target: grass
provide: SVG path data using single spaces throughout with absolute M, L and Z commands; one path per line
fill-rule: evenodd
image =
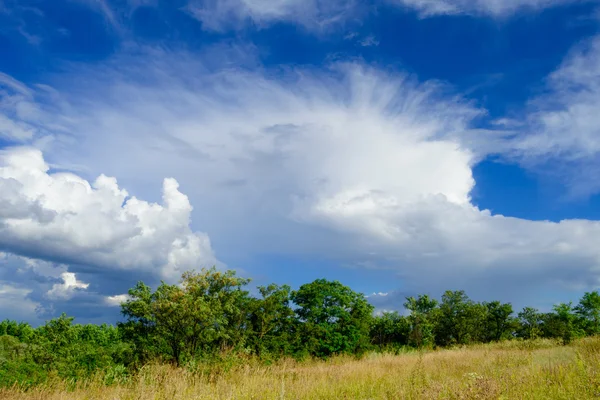
M 267 367 L 250 362 L 221 372 L 197 373 L 164 365 L 147 366 L 134 376 L 106 387 L 106 375 L 75 384 L 63 381 L 55 381 L 44 386 L 26 390 L 16 387 L 0 391 L 0 399 L 47 400 L 70 399 L 132 399 L 146 400 L 157 399 L 376 399 L 600 399 L 600 338 L 589 338 L 577 341 L 566 347 L 552 341 L 519 342 L 515 341 L 420 353 L 416 352 L 399 355 L 370 354 L 359 360 L 349 357 L 339 357 L 326 361 L 295 362 L 291 360 L 284 360 Z

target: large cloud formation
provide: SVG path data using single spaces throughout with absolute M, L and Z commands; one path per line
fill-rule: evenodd
M 195 214 L 224 252 L 259 254 L 278 252 L 325 257 L 342 263 L 394 270 L 405 286 L 434 291 L 461 287 L 486 296 L 523 288 L 521 296 L 535 297 L 537 288 L 590 288 L 598 283 L 600 254 L 595 243 L 600 234 L 600 225 L 594 221 L 531 221 L 492 214 L 473 205 L 469 196 L 475 184 L 471 169 L 492 147 L 479 144 L 498 140 L 498 135 L 476 129 L 474 121 L 485 113 L 438 82 L 419 83 L 412 77 L 359 64 L 335 64 L 325 73 L 302 69 L 276 73 L 223 69 L 213 72 L 189 56 L 153 52 L 142 70 L 137 60 L 121 59 L 118 71 L 110 67 L 81 74 L 95 88 L 93 98 L 84 93 L 62 95 L 82 108 L 70 108 L 68 131 L 78 132 L 76 151 L 58 144 L 52 148 L 53 157 L 118 175 L 139 190 L 147 190 L 153 177 L 167 173 L 185 184 L 196 208 Z M 499 146 L 511 154 L 524 146 L 512 137 Z M 108 80 L 114 83 L 108 88 L 96 82 Z M 111 164 L 103 162 L 110 153 Z
M 551 289 L 590 289 L 600 284 L 599 222 L 593 221 L 532 221 L 499 215 L 477 208 L 469 197 L 475 184 L 471 168 L 491 151 L 501 151 L 523 163 L 529 157 L 572 151 L 560 141 L 562 152 L 538 149 L 535 156 L 526 145 L 538 135 L 552 135 L 553 130 L 529 130 L 544 118 L 532 114 L 519 125 L 525 130 L 506 137 L 476 128 L 477 119 L 486 113 L 439 82 L 419 82 L 411 76 L 359 63 L 336 63 L 323 72 L 304 68 L 252 72 L 229 67 L 215 68 L 190 55 L 153 50 L 132 56 L 123 56 L 100 68 L 71 70 L 68 81 L 58 77 L 53 84 L 62 87 L 51 110 L 32 95 L 22 100 L 20 107 L 38 110 L 26 120 L 38 129 L 34 139 L 54 165 L 85 165 L 89 171 L 115 176 L 135 193 L 151 194 L 157 179 L 172 175 L 184 186 L 195 207 L 194 215 L 225 257 L 238 253 L 250 258 L 262 254 L 300 255 L 363 267 L 359 273 L 368 274 L 368 268 L 384 269 L 398 276 L 398 285 L 407 291 L 465 289 L 476 296 L 528 302 Z M 190 233 L 190 203 L 171 180 L 165 182 L 162 207 L 131 198 L 111 179 L 102 176 L 92 184 L 73 174 L 50 172 L 39 151 L 20 148 L 3 154 L 3 212 L 4 224 L 3 246 L 16 253 L 63 262 L 125 268 L 157 268 L 162 274 L 213 257 L 206 236 Z M 563 99 L 574 99 L 585 105 L 598 99 L 569 90 Z M 588 53 L 575 52 L 559 71 L 567 70 L 579 58 L 589 59 Z M 63 280 L 57 285 L 81 285 L 90 279 Z M 103 299 L 107 305 L 119 302 L 118 292 Z M 16 123 L 23 121 L 13 112 L 4 115 Z M 85 85 L 69 86 L 74 80 Z M 39 89 L 25 88 L 37 95 Z
M 154 204 L 129 196 L 127 192 L 118 186 L 116 179 L 101 175 L 92 184 L 73 173 L 51 171 L 39 150 L 26 147 L 7 148 L 0 152 L 0 248 L 13 253 L 70 264 L 92 265 L 100 268 L 115 269 L 151 269 L 162 277 L 172 279 L 185 270 L 202 264 L 209 265 L 216 263 L 207 234 L 192 232 L 189 227 L 192 208 L 187 197 L 178 190 L 178 183 L 173 179 L 165 179 L 163 185 L 163 205 Z M 66 275 L 65 284 L 72 279 Z M 59 295 L 60 287 L 54 292 Z

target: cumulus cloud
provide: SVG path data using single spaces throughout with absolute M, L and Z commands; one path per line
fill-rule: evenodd
M 435 82 L 419 83 L 409 77 L 358 64 L 335 64 L 326 74 L 302 69 L 280 78 L 232 70 L 180 78 L 166 72 L 171 68 L 154 60 L 155 71 L 145 69 L 156 86 L 150 87 L 122 75 L 110 76 L 119 83 L 105 99 L 121 99 L 116 104 L 97 100 L 94 106 L 81 111 L 88 135 L 82 140 L 90 160 L 102 160 L 103 148 L 122 150 L 113 156 L 113 166 L 135 175 L 163 168 L 170 169 L 192 188 L 193 197 L 210 232 L 216 231 L 221 243 L 232 245 L 224 237 L 234 232 L 248 238 L 245 249 L 250 252 L 273 251 L 272 238 L 291 252 L 311 252 L 349 262 L 369 261 L 370 265 L 395 271 L 415 288 L 467 287 L 479 292 L 517 287 L 520 279 L 547 287 L 558 285 L 581 288 L 598 283 L 598 254 L 594 241 L 600 233 L 597 221 L 536 222 L 496 215 L 471 205 L 470 193 L 475 185 L 471 169 L 483 155 L 471 148 L 470 137 L 485 134 L 470 127 L 483 112 Z M 300 236 L 289 235 L 298 226 L 304 227 Z M 160 147 L 161 161 L 151 156 Z M 118 166 L 133 159 L 135 167 Z M 192 64 L 175 68 L 197 70 Z M 241 216 L 224 222 L 223 216 Z
M 437 295 L 444 289 L 462 289 L 486 299 L 493 295 L 506 300 L 539 298 L 540 291 L 560 289 L 584 290 L 600 283 L 600 253 L 596 245 L 600 227 L 597 221 L 530 221 L 495 214 L 472 205 L 470 194 L 475 185 L 471 169 L 490 147 L 473 145 L 486 140 L 488 132 L 474 129 L 476 119 L 486 113 L 438 82 L 418 82 L 415 78 L 358 63 L 337 63 L 324 72 L 307 69 L 252 72 L 229 68 L 213 71 L 187 55 L 157 53 L 118 60 L 119 69 L 106 66 L 98 70 L 71 72 L 88 83 L 89 92 L 73 91 L 63 82 L 62 95 L 70 105 L 62 116 L 70 132 L 78 132 L 74 146 L 54 146 L 51 157 L 117 175 L 138 191 L 148 191 L 157 176 L 173 175 L 184 185 L 196 208 L 194 214 L 225 254 L 298 254 L 362 267 L 361 273 L 368 274 L 370 267 L 392 271 L 407 294 L 425 290 Z M 145 242 L 143 233 L 131 233 L 130 228 L 144 227 L 145 215 L 134 210 L 155 208 L 130 201 L 114 181 L 103 177 L 99 185 L 79 184 L 95 198 L 112 199 L 107 209 L 111 228 L 107 238 L 120 244 L 106 247 L 105 259 L 124 267 L 137 264 L 134 256 L 159 258 L 154 264 L 168 264 L 164 257 L 156 256 L 157 241 Z M 46 226 L 61 220 L 66 213 L 46 196 L 23 211 L 36 227 L 44 225 L 34 210 L 55 212 Z M 26 164 L 45 180 L 74 181 L 47 173 L 40 158 L 29 151 Z M 178 191 L 168 185 L 164 189 L 185 212 L 175 227 L 188 226 L 190 206 Z M 68 240 L 69 249 L 106 241 L 88 235 L 102 235 L 102 228 Z M 68 250 L 60 250 L 79 263 L 96 262 L 97 258 L 74 257 Z M 178 235 L 166 234 L 165 246 L 173 246 Z M 168 223 L 153 224 L 155 230 L 167 229 Z M 170 199 L 163 208 L 173 213 Z M 118 298 L 102 300 L 107 304 L 118 302 Z M 59 197 L 68 208 L 73 203 Z M 105 227 L 94 219 L 94 226 Z
M 112 307 L 118 307 L 129 299 L 129 296 L 126 294 L 119 294 L 121 295 L 106 296 L 104 302 L 108 305 Z
M 187 197 L 178 190 L 178 183 L 173 179 L 164 179 L 162 205 L 144 201 L 131 196 L 118 186 L 116 179 L 101 175 L 92 183 L 74 174 L 65 172 L 51 172 L 40 150 L 28 147 L 7 148 L 0 153 L 0 247 L 7 251 L 26 256 L 72 264 L 92 265 L 99 268 L 114 269 L 136 269 L 153 271 L 162 277 L 172 279 L 186 269 L 216 264 L 208 236 L 202 233 L 193 233 L 189 227 L 192 208 Z M 63 275 L 66 287 L 77 287 L 77 282 L 71 280 L 71 275 Z M 53 294 L 59 294 L 61 290 L 58 286 Z
M 80 290 L 84 290 L 89 287 L 89 283 L 85 283 L 77 280 L 75 273 L 65 272 L 61 274 L 62 283 L 58 283 L 53 285 L 51 289 L 46 293 L 46 297 L 50 299 L 60 299 L 67 300 L 72 298 L 76 291 Z
M 535 11 L 548 8 L 570 4 L 581 3 L 581 1 L 575 0 L 387 0 L 389 2 L 414 9 L 423 17 L 429 17 L 437 15 L 486 15 L 494 17 L 505 17 L 521 11 Z
M 24 321 L 37 325 L 64 312 L 76 318 L 78 322 L 113 322 L 118 319 L 120 302 L 127 298 L 127 295 L 114 295 L 114 293 L 121 293 L 134 285 L 139 278 L 139 274 L 130 277 L 122 273 L 114 274 L 107 271 L 101 273 L 88 269 L 79 269 L 62 264 L 24 257 L 6 253 L 0 253 L 0 320 L 6 318 Z

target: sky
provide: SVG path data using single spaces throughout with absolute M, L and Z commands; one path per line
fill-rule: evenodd
M 423 293 L 438 297 L 446 290 L 464 290 L 475 301 L 497 300 L 548 310 L 558 302 L 577 301 L 584 292 L 600 288 L 600 0 L 0 0 L 0 317 L 39 324 L 64 312 L 84 323 L 116 322 L 128 289 L 140 280 L 154 287 L 162 281 L 176 283 L 184 271 L 213 266 L 253 278 L 250 289 L 273 282 L 297 287 L 318 278 L 337 280 L 366 295 L 378 310 L 401 310 L 404 297 Z

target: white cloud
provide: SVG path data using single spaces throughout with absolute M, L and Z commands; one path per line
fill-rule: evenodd
M 51 173 L 40 151 L 32 148 L 9 148 L 0 152 L 0 246 L 9 251 L 41 259 L 59 260 L 63 263 L 93 265 L 102 268 L 140 269 L 155 272 L 164 278 L 175 279 L 182 271 L 195 267 L 213 265 L 215 261 L 208 236 L 202 233 L 194 233 L 189 229 L 191 206 L 187 197 L 178 190 L 178 183 L 173 179 L 164 179 L 162 205 L 151 203 L 132 197 L 123 189 L 119 188 L 116 179 L 101 175 L 92 183 L 74 174 L 63 172 Z
M 487 297 L 508 294 L 535 299 L 541 289 L 588 288 L 600 284 L 599 222 L 590 221 L 541 222 L 506 217 L 476 208 L 469 197 L 475 184 L 471 169 L 483 154 L 471 146 L 474 134 L 484 141 L 487 133 L 471 129 L 472 122 L 484 113 L 437 82 L 418 83 L 410 77 L 359 64 L 335 64 L 327 72 L 297 69 L 274 75 L 271 71 L 251 73 L 229 68 L 213 72 L 188 56 L 156 53 L 136 59 L 118 59 L 119 68 L 72 72 L 68 80 L 78 75 L 88 83 L 89 94 L 62 89 L 71 106 L 62 118 L 78 139 L 69 147 L 55 146 L 49 154 L 62 162 L 87 165 L 92 171 L 109 171 L 140 191 L 148 190 L 157 176 L 175 176 L 184 185 L 195 207 L 194 215 L 226 255 L 239 252 L 249 255 L 276 253 L 299 254 L 392 270 L 402 277 L 406 291 L 426 289 L 437 294 L 442 290 L 463 288 Z M 124 263 L 134 255 L 154 255 L 155 241 L 143 246 L 107 245 L 107 260 Z M 121 199 L 108 209 L 120 216 L 123 196 L 114 182 L 94 196 Z M 111 234 L 120 226 L 120 218 L 109 217 Z M 178 195 L 185 213 L 185 227 L 189 219 L 189 204 Z M 87 239 L 87 231 L 81 238 L 70 239 L 69 245 Z M 37 209 L 32 202 L 28 211 L 32 220 Z M 64 215 L 61 209 L 54 205 L 43 207 Z M 127 221 L 124 236 L 129 238 L 126 228 L 139 225 Z
M 100 274 L 94 273 L 88 268 L 86 272 L 69 272 L 66 265 L 44 261 L 3 253 L 0 257 L 0 318 L 9 318 L 28 322 L 36 325 L 63 312 L 77 317 L 79 321 L 99 321 L 106 322 L 117 316 L 111 306 L 104 301 L 105 296 L 97 292 L 96 289 L 112 291 L 123 289 L 123 279 L 127 276 L 122 273 L 117 282 L 107 274 Z M 93 280 L 95 288 L 91 289 L 89 284 L 82 281 L 89 279 Z M 129 279 L 124 285 L 133 285 L 133 280 Z M 83 274 L 86 278 L 78 278 Z
M 260 27 L 282 21 L 296 23 L 314 31 L 322 31 L 330 27 L 351 23 L 367 11 L 367 4 L 358 1 L 322 0 L 190 0 L 185 10 L 191 15 L 202 22 L 204 29 L 220 31 L 242 27 L 248 20 Z M 383 0 L 387 3 L 416 10 L 422 18 L 438 15 L 465 15 L 505 17 L 521 12 L 532 12 L 559 6 L 581 3 L 581 0 Z M 376 45 L 376 41 L 369 40 L 367 45 Z M 590 3 L 597 0 L 582 0 Z
M 118 294 L 120 295 L 106 296 L 105 299 L 105 303 L 110 306 L 113 307 L 120 307 L 121 304 L 125 302 L 129 299 L 129 295 L 125 294 Z
M 30 318 L 36 311 L 40 304 L 29 299 L 28 296 L 31 292 L 30 289 L 15 287 L 7 283 L 0 282 L 0 305 L 1 303 L 0 311 L 2 311 L 2 319 L 11 319 L 19 321 Z M 5 306 L 9 304 L 9 308 Z
M 591 39 L 573 49 L 559 68 L 547 78 L 547 92 L 532 100 L 528 110 L 527 126 L 519 129 L 525 133 L 515 138 L 511 144 L 515 156 L 523 163 L 538 168 L 544 173 L 553 173 L 566 182 L 573 194 L 586 196 L 600 190 L 600 116 L 598 112 L 600 108 L 600 36 Z
M 251 20 L 254 24 L 261 26 L 280 21 L 286 21 L 300 24 L 311 30 L 324 30 L 333 25 L 342 23 L 356 12 L 358 8 L 356 0 L 343 1 L 337 0 L 215 0 L 190 0 L 185 10 L 195 18 L 202 22 L 204 29 L 220 31 L 230 28 L 238 28 L 247 20 Z
M 389 2 L 414 9 L 423 17 L 429 17 L 437 15 L 487 15 L 495 17 L 505 17 L 521 11 L 535 11 L 558 6 L 586 2 L 592 2 L 595 0 L 491 0 L 386 0 Z
M 0 253 L 0 319 L 11 319 L 32 322 L 37 321 L 36 312 L 41 306 L 41 302 L 31 296 L 34 294 L 37 282 L 30 282 L 24 277 L 26 270 L 35 268 L 37 261 L 24 259 L 5 253 Z
M 373 293 L 370 295 L 364 296 L 368 298 L 375 297 L 385 297 L 389 295 L 389 293 L 385 292 L 380 292 L 378 293 Z
M 598 112 L 600 108 L 600 37 L 596 37 L 588 42 L 574 49 L 558 69 L 548 77 L 548 87 L 549 93 L 533 101 L 534 107 L 542 109 L 531 116 L 537 128 L 532 134 L 524 138 L 521 143 L 522 148 L 529 153 L 546 155 L 551 154 L 571 158 L 585 158 L 598 154 L 600 150 L 600 116 Z
M 22 142 L 33 139 L 37 132 L 36 127 L 31 124 L 31 118 L 36 112 L 33 100 L 33 91 L 11 77 L 0 72 L 0 139 Z
M 75 273 L 65 272 L 61 274 L 62 283 L 58 283 L 53 285 L 51 289 L 46 293 L 46 298 L 53 300 L 59 299 L 63 300 L 67 300 L 73 297 L 78 290 L 84 290 L 89 287 L 89 283 L 85 283 L 77 280 Z

